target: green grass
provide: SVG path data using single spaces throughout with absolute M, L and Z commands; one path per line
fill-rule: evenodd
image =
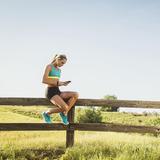
M 29 107 L 19 106 L 0 106 L 0 111 L 1 117 L 0 115 L 0 120 L 1 124 L 3 122 L 13 123 L 11 122 L 26 123 L 24 122 L 33 123 L 31 122 L 36 123 L 41 123 L 43 122 L 41 114 L 42 112 L 48 110 L 48 107 L 40 106 L 33 106 Z M 52 120 L 55 121 L 59 121 L 60 123 L 60 116 L 59 118 L 58 114 L 54 114 L 53 116 L 52 114 Z
M 110 112 L 104 112 L 102 113 L 103 119 L 102 121 L 104 122 L 119 123 L 133 125 L 139 125 L 156 126 L 160 126 L 160 124 L 159 118 L 160 120 L 160 115 L 146 114 L 141 114 L 143 115 L 138 114 L 128 113 Z M 156 121 L 159 121 L 159 122 L 159 123 L 156 123 Z
M 9 132 L 0 132 L 0 160 L 14 160 L 12 159 L 19 160 L 43 160 L 41 159 L 48 160 L 54 159 L 67 160 L 160 160 L 160 136 L 155 137 L 150 134 L 141 134 L 129 133 L 103 132 L 99 132 L 75 131 L 75 143 L 74 147 L 67 149 L 65 147 L 66 139 L 66 135 L 65 131 L 11 131 Z M 6 106 L 0 106 L 0 123 L 10 122 L 29 123 L 39 123 L 43 122 L 40 113 L 48 108 L 42 106 L 24 107 L 16 106 L 12 107 Z M 150 115 L 144 116 L 146 115 L 139 116 L 131 114 L 121 113 L 103 113 L 103 122 L 121 123 L 125 124 L 142 125 L 154 125 L 153 122 L 154 120 L 158 120 L 159 116 Z M 58 114 L 52 115 L 52 120 L 55 122 L 61 122 Z M 155 124 L 159 127 L 159 122 Z
M 160 156 L 160 138 L 147 135 L 133 134 L 118 133 L 108 132 L 84 132 L 76 131 L 75 136 L 75 147 L 65 150 L 65 132 L 61 131 L 55 132 L 49 131 L 51 132 L 1 132 L 0 135 L 4 139 L 0 139 L 1 149 L 4 151 L 0 153 L 0 157 L 5 157 L 5 156 L 9 157 L 13 159 L 23 158 L 37 159 L 37 157 L 44 159 L 51 158 L 49 159 L 55 158 L 63 160 L 97 159 L 105 159 L 128 160 L 159 160 Z
M 113 133 L 109 132 L 111 133 L 93 133 L 91 136 L 91 133 L 89 134 L 78 136 L 77 140 L 78 139 L 83 138 L 83 141 L 80 143 L 76 142 L 78 143 L 73 148 L 67 149 L 66 153 L 61 157 L 61 159 L 66 160 L 72 159 L 73 160 L 90 159 L 99 160 L 104 159 L 113 160 L 111 159 L 118 160 L 156 160 L 160 159 L 160 139 L 155 138 L 151 137 L 134 134 L 135 135 L 129 134 L 117 133 Z
M 0 109 L 1 116 L 0 117 L 0 122 L 17 122 L 22 123 L 27 122 L 29 123 L 34 122 L 39 123 L 43 122 L 41 115 L 41 112 L 46 110 L 49 108 L 42 106 L 33 106 L 29 107 L 17 106 L 1 106 Z M 128 113 L 110 112 L 102 112 L 102 122 L 117 123 L 133 125 L 141 125 L 156 126 L 160 126 L 160 115 L 147 114 L 137 115 L 139 114 Z M 60 118 L 58 114 L 54 114 L 53 116 L 52 114 L 52 120 L 55 122 L 60 122 Z M 78 115 L 78 112 L 76 112 L 76 115 Z

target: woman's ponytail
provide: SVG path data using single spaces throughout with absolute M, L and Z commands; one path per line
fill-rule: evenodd
M 52 62 L 52 63 L 56 61 L 55 60 L 58 58 L 58 54 L 56 54 L 53 59 Z
M 62 59 L 66 59 L 67 61 L 67 59 L 66 55 L 62 54 L 56 54 L 53 59 L 52 62 L 52 63 L 55 62 L 55 61 L 57 58 Z

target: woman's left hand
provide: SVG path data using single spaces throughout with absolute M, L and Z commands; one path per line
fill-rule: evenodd
M 67 86 L 70 82 L 69 81 L 65 81 L 63 82 L 59 81 L 58 85 L 61 86 Z

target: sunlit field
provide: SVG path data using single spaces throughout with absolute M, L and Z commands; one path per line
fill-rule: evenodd
M 106 132 L 99 132 L 75 131 L 75 143 L 74 147 L 66 149 L 65 147 L 66 139 L 66 131 L 6 131 L 0 131 L 0 159 L 21 159 L 25 160 L 30 159 L 35 160 L 39 160 L 43 159 L 48 160 L 52 159 L 71 160 L 91 160 L 89 159 L 98 160 L 160 160 L 160 136 L 155 136 L 151 134 L 130 134 L 126 133 Z M 38 107 L 18 107 L 16 106 L 12 107 L 0 106 L 0 123 L 12 122 L 27 123 L 39 123 L 43 122 L 41 115 L 41 112 L 47 108 L 42 106 Z M 159 116 L 151 115 L 146 116 L 146 115 L 139 116 L 130 114 L 122 113 L 107 113 L 103 112 L 103 122 L 114 122 L 140 125 L 153 125 L 153 122 L 159 118 Z M 52 116 L 54 123 L 60 122 L 59 114 Z

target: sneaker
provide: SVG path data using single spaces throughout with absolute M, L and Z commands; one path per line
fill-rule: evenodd
M 42 115 L 43 118 L 46 123 L 51 123 L 51 117 L 45 112 L 43 112 Z
M 63 114 L 65 113 L 60 112 L 59 114 L 61 117 L 62 121 L 64 125 L 68 125 L 69 123 L 66 115 Z

